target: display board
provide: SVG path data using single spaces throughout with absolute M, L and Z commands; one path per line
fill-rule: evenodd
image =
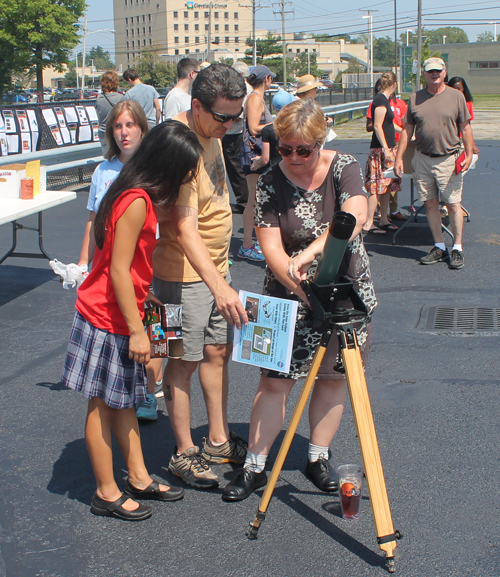
M 98 119 L 95 104 L 48 104 L 37 107 L 24 109 L 16 107 L 0 108 L 0 156 L 33 152 L 38 150 L 42 129 L 45 136 L 47 129 L 52 136 L 57 146 L 70 146 L 76 144 L 99 141 L 98 132 Z

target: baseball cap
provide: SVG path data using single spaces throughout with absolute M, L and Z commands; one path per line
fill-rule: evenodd
M 251 74 L 256 76 L 255 77 L 260 80 L 264 80 L 266 77 L 270 76 L 275 79 L 276 75 L 276 74 L 270 70 L 267 66 L 263 65 L 257 65 L 251 69 Z
M 440 58 L 436 57 L 432 57 L 427 59 L 426 59 L 423 64 L 423 69 L 427 72 L 433 70 L 437 70 L 441 71 L 442 70 L 446 67 L 445 62 Z
M 272 104 L 275 110 L 278 111 L 286 105 L 294 101 L 295 99 L 293 95 L 281 89 L 277 91 L 272 100 Z

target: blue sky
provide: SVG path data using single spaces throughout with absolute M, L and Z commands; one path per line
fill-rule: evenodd
M 347 8 L 345 3 L 321 0 L 296 0 L 292 3 L 295 13 L 287 15 L 286 32 L 324 33 L 332 34 L 347 33 L 354 36 L 367 31 L 367 19 L 361 19 L 367 10 L 373 11 L 373 30 L 376 37 L 389 35 L 392 39 L 394 35 L 394 1 L 397 1 L 397 14 L 398 36 L 409 28 L 416 31 L 417 17 L 417 0 L 388 0 L 370 3 L 365 0 L 352 0 Z M 494 27 L 489 21 L 498 21 L 497 32 L 500 36 L 500 4 L 498 0 L 481 1 L 474 3 L 464 0 L 422 0 L 423 26 L 430 28 L 437 28 L 443 26 L 455 26 L 463 28 L 468 35 L 470 41 L 475 41 L 478 34 L 487 30 L 493 31 Z M 114 50 L 113 34 L 108 32 L 90 32 L 113 28 L 113 0 L 87 0 L 88 6 L 87 16 L 88 22 L 87 48 L 99 45 L 113 54 Z M 261 0 L 259 5 L 268 6 L 257 11 L 257 28 L 281 31 L 281 21 L 276 18 L 270 1 Z

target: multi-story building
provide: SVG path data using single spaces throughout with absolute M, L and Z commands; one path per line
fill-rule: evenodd
M 114 17 L 116 62 L 118 71 L 137 65 L 142 50 L 150 49 L 173 60 L 182 58 L 187 55 L 203 60 L 215 59 L 214 52 L 234 54 L 233 59 L 243 55 L 246 49 L 245 40 L 252 35 L 252 15 L 250 1 L 243 4 L 235 0 L 223 0 L 219 2 L 198 3 L 194 1 L 176 0 L 114 0 Z

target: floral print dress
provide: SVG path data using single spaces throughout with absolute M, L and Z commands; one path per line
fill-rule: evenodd
M 298 254 L 326 230 L 335 212 L 339 211 L 346 200 L 357 195 L 367 197 L 360 166 L 353 156 L 337 151 L 324 181 L 317 190 L 307 191 L 292 183 L 284 174 L 279 165 L 274 166 L 260 177 L 257 185 L 255 207 L 255 227 L 279 227 L 286 253 L 290 256 Z M 358 323 L 354 323 L 361 351 L 367 351 L 369 344 L 369 327 L 371 315 L 377 304 L 376 296 L 372 282 L 368 257 L 360 234 L 347 247 L 337 277 L 347 277 L 352 283 L 368 312 L 368 317 Z M 296 327 L 289 375 L 263 369 L 262 373 L 274 378 L 300 378 L 306 376 L 323 331 L 318 327 L 313 328 L 308 307 L 299 301 L 298 323 Z M 336 338 L 332 337 L 318 375 L 319 378 L 338 378 L 342 376 L 332 370 L 338 359 L 338 343 Z M 272 296 L 293 300 L 299 299 L 279 282 L 268 266 L 266 273 L 263 292 Z M 313 277 L 318 264 L 314 261 L 308 273 L 309 278 Z

